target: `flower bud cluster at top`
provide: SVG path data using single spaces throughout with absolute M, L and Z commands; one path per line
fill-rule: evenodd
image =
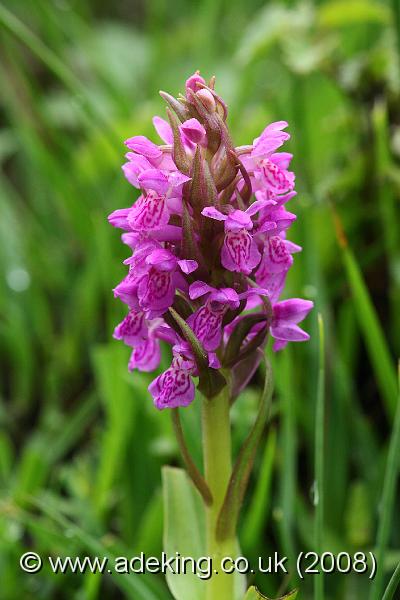
M 130 208 L 118 209 L 109 216 L 109 223 L 124 230 L 121 240 L 132 249 L 132 254 L 125 262 L 129 268 L 128 275 L 114 288 L 114 294 L 129 307 L 129 312 L 115 330 L 114 336 L 133 348 L 128 368 L 149 371 L 156 369 L 160 361 L 160 341 L 164 340 L 172 346 L 172 364 L 149 385 L 157 409 L 189 405 L 195 397 L 194 377 L 199 377 L 199 388 L 210 398 L 226 383 L 220 368 L 231 369 L 237 390 L 248 381 L 259 363 L 260 349 L 264 347 L 269 332 L 274 339 L 274 350 L 282 349 L 289 341 L 303 341 L 310 337 L 297 325 L 312 308 L 312 302 L 300 299 L 279 300 L 293 257 L 302 248 L 287 239 L 286 231 L 297 217 L 286 209 L 286 203 L 294 197 L 295 175 L 289 169 L 292 154 L 277 151 L 289 137 L 285 121 L 272 123 L 248 146 L 234 147 L 226 125 L 227 107 L 214 90 L 214 78 L 207 84 L 197 71 L 186 83 L 186 94 L 177 99 L 164 92 L 160 93 L 167 103 L 168 122 L 158 116 L 153 119 L 154 126 L 163 143 L 158 145 L 143 136 L 135 136 L 125 141 L 128 151 L 123 169 L 127 181 L 140 190 L 140 196 Z

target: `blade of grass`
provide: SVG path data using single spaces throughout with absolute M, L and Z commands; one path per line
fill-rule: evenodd
M 325 402 L 325 354 L 324 325 L 322 315 L 318 314 L 319 340 L 319 371 L 316 408 L 315 427 L 315 484 L 314 495 L 315 513 L 314 530 L 315 552 L 320 556 L 323 549 L 324 515 L 324 424 Z M 314 596 L 315 600 L 324 600 L 324 575 L 322 570 L 314 579 Z
M 382 600 L 392 600 L 394 597 L 395 592 L 397 591 L 400 585 L 400 563 L 399 563 L 396 568 L 391 578 L 382 598 Z
M 379 522 L 378 526 L 376 558 L 377 564 L 377 572 L 371 588 L 370 600 L 380 600 L 383 582 L 384 572 L 384 560 L 393 522 L 393 512 L 395 497 L 396 485 L 399 471 L 400 457 L 400 362 L 399 364 L 399 391 L 396 415 L 392 433 L 390 441 L 386 468 L 381 502 L 379 509 Z
M 390 353 L 374 306 L 358 264 L 349 246 L 338 215 L 334 213 L 337 236 L 341 250 L 348 281 L 352 293 L 359 325 L 363 336 L 377 381 L 378 386 L 383 398 L 388 418 L 393 419 L 396 407 L 397 388 L 395 371 Z

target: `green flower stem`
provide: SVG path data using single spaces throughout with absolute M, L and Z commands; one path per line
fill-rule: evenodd
M 218 574 L 214 574 L 206 583 L 207 587 L 206 600 L 232 600 L 234 596 L 234 575 L 223 573 L 220 568 L 220 560 L 227 556 L 234 558 L 236 551 L 236 538 L 229 538 L 222 542 L 217 540 L 216 531 L 218 516 L 224 500 L 232 469 L 231 454 L 231 435 L 229 411 L 230 407 L 229 389 L 226 385 L 219 394 L 210 400 L 205 398 L 202 405 L 203 445 L 205 478 L 212 495 L 213 501 L 211 505 L 206 507 L 207 539 L 207 555 L 213 558 L 213 569 L 217 570 Z

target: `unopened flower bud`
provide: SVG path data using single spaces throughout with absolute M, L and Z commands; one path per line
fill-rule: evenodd
M 186 80 L 186 85 L 185 83 L 186 90 L 190 89 L 194 92 L 197 92 L 199 88 L 198 84 L 205 84 L 205 82 L 204 78 L 200 75 L 199 71 L 196 71 L 193 75 Z
M 197 92 L 197 96 L 201 101 L 205 108 L 211 113 L 216 111 L 216 105 L 215 100 L 212 94 L 209 90 L 205 89 L 202 89 Z

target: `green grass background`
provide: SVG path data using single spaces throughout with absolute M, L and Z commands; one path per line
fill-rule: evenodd
M 240 526 L 241 547 L 249 558 L 278 551 L 292 557 L 302 550 L 321 548 L 332 551 L 370 551 L 379 546 L 382 581 L 372 584 L 366 576 L 327 574 L 323 597 L 310 576 L 303 581 L 258 575 L 254 582 L 271 598 L 299 584 L 301 598 L 381 600 L 383 587 L 400 560 L 400 510 L 395 488 L 399 454 L 393 428 L 397 400 L 396 365 L 400 343 L 400 11 L 398 0 L 317 0 L 310 2 L 250 0 L 148 1 L 116 0 L 12 0 L 0 3 L 0 358 L 0 600 L 39 599 L 171 598 L 161 576 L 53 575 L 46 566 L 36 575 L 21 573 L 18 557 L 28 549 L 47 555 L 159 555 L 162 549 L 161 465 L 181 464 L 168 413 L 155 411 L 146 388 L 152 376 L 127 373 L 128 349 L 111 338 L 114 325 L 123 317 L 125 307 L 112 297 L 111 288 L 124 276 L 126 249 L 105 217 L 114 209 L 132 204 L 135 192 L 121 173 L 125 138 L 140 133 L 156 140 L 150 118 L 165 111 L 158 89 L 177 95 L 194 69 L 217 77 L 217 89 L 229 105 L 229 124 L 236 144 L 250 143 L 270 121 L 284 119 L 290 122 L 298 193 L 290 208 L 299 215 L 290 237 L 305 248 L 291 271 L 286 294 L 312 299 L 317 306 L 304 325 L 313 337 L 307 345 L 293 345 L 273 359 L 276 382 L 273 416 L 262 442 Z M 254 419 L 262 379 L 259 375 L 233 408 L 235 452 Z M 324 317 L 326 357 L 324 411 L 316 411 L 319 363 L 317 311 Z M 194 457 L 201 463 L 199 401 L 183 412 L 184 425 Z M 323 453 L 325 478 L 315 485 L 315 467 Z M 348 247 L 339 246 L 334 216 L 346 235 Z M 324 513 L 314 520 L 322 492 Z M 391 460 L 386 460 L 392 438 Z

